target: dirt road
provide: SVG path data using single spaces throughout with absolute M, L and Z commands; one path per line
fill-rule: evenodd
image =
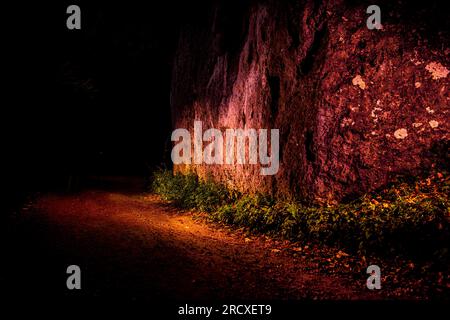
M 243 233 L 193 218 L 192 214 L 182 212 L 159 200 L 157 196 L 139 193 L 97 189 L 73 194 L 56 194 L 42 195 L 22 213 L 24 221 L 9 235 L 17 241 L 14 251 L 5 252 L 9 256 L 5 280 L 18 295 L 41 296 L 43 291 L 50 297 L 75 295 L 91 298 L 118 298 L 133 301 L 144 301 L 157 299 L 188 300 L 259 299 L 380 299 L 378 293 L 370 292 L 365 286 L 365 274 L 356 279 L 349 274 L 331 274 L 319 268 L 310 255 L 295 254 L 283 249 L 283 242 L 269 239 L 263 236 L 247 236 Z M 82 273 L 82 290 L 76 293 L 70 292 L 65 287 L 67 266 L 72 264 L 80 266 Z

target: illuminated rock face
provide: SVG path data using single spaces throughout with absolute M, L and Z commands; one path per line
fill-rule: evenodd
M 320 202 L 347 199 L 378 188 L 388 183 L 398 174 L 417 174 L 439 161 L 446 161 L 449 136 L 449 85 L 450 51 L 447 19 L 441 17 L 442 24 L 429 29 L 429 20 L 439 19 L 438 12 L 418 11 L 417 16 L 405 17 L 405 8 L 395 5 L 381 4 L 382 30 L 370 30 L 366 28 L 367 8 L 342 1 L 335 4 L 315 4 L 313 0 L 296 4 L 279 4 L 275 2 L 231 8 L 224 4 L 213 6 L 207 19 L 194 21 L 182 29 L 174 61 L 171 97 L 173 127 L 192 130 L 194 120 L 202 121 L 204 126 L 224 130 L 228 128 L 280 128 L 280 168 L 275 176 L 262 176 L 257 165 L 200 165 L 176 166 L 175 171 L 194 170 L 202 177 L 211 176 L 216 180 L 245 191 L 289 195 Z

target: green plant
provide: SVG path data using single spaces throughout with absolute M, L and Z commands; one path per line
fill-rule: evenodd
M 251 231 L 270 234 L 296 241 L 309 241 L 338 246 L 364 254 L 369 253 L 385 254 L 398 253 L 410 256 L 426 254 L 437 254 L 442 259 L 448 259 L 449 221 L 450 209 L 449 192 L 449 179 L 440 173 L 431 178 L 401 182 L 381 191 L 363 196 L 353 202 L 329 206 L 308 206 L 293 200 L 278 200 L 262 194 L 242 195 L 219 184 L 210 179 L 202 180 L 192 173 L 184 175 L 165 171 L 157 171 L 153 178 L 153 191 L 163 198 L 183 208 L 200 210 L 208 213 L 211 220 L 246 228 Z

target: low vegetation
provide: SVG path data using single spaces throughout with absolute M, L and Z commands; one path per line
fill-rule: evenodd
M 209 220 L 247 228 L 250 232 L 264 233 L 295 241 L 317 243 L 336 246 L 360 254 L 374 254 L 386 256 L 403 256 L 411 258 L 430 259 L 444 265 L 448 263 L 448 248 L 450 229 L 450 204 L 449 197 L 450 181 L 447 173 L 435 173 L 425 178 L 403 179 L 382 191 L 365 195 L 354 201 L 337 205 L 317 206 L 307 205 L 299 201 L 276 199 L 263 195 L 245 195 L 213 182 L 211 179 L 201 180 L 194 174 L 174 174 L 170 171 L 161 170 L 154 173 L 152 189 L 164 199 L 184 209 L 193 209 L 208 213 Z

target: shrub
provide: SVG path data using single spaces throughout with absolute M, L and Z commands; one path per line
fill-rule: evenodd
M 228 202 L 232 202 L 237 193 L 229 191 L 228 189 L 221 185 L 213 182 L 211 178 L 202 181 L 193 173 L 183 174 L 179 173 L 175 174 L 167 170 L 159 170 L 153 173 L 152 186 L 152 191 L 160 195 L 165 200 L 170 201 L 180 207 L 187 209 L 195 209 L 206 212 L 211 212 L 218 209 L 222 205 Z
M 208 179 L 202 180 L 192 173 L 185 175 L 173 173 L 169 171 L 157 171 L 153 178 L 153 191 L 166 200 L 171 201 L 179 207 L 207 212 L 211 220 L 248 228 L 250 231 L 270 234 L 296 241 L 313 241 L 319 243 L 335 245 L 364 254 L 368 253 L 387 254 L 402 254 L 410 256 L 433 254 L 448 260 L 449 220 L 450 211 L 449 192 L 449 179 L 441 173 L 426 179 L 401 182 L 382 191 L 366 195 L 350 203 L 328 206 L 307 206 L 298 201 L 288 200 L 277 200 L 261 194 L 251 195 L 242 195 Z

